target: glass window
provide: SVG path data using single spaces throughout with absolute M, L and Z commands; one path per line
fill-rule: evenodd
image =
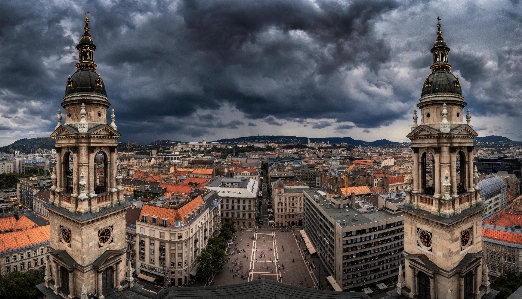
M 150 236 L 153 237 L 154 237 L 155 233 L 155 231 L 151 229 L 149 232 L 150 232 Z

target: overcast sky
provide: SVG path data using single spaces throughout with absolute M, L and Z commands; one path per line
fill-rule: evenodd
M 480 136 L 499 135 L 522 141 L 522 4 L 518 1 L 346 1 L 266 0 L 108 1 L 35 1 L 1 0 L 0 8 L 0 146 L 21 138 L 49 136 L 56 124 L 56 114 L 64 95 L 67 77 L 74 73 L 77 54 L 75 47 L 83 31 L 85 11 L 89 11 L 91 34 L 97 49 L 94 57 L 116 115 L 116 123 L 123 136 L 119 141 L 148 142 L 160 139 L 195 141 L 255 135 L 292 135 L 313 137 L 346 136 L 369 141 L 384 138 L 395 141 L 406 141 L 424 81 L 432 61 L 430 50 L 436 38 L 436 18 L 440 15 L 444 38 L 451 49 L 449 59 L 454 74 L 459 76 L 464 96 L 472 115 L 471 123 Z

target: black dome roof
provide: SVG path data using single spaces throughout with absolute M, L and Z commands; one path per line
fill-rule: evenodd
M 462 96 L 462 90 L 459 81 L 451 72 L 444 70 L 438 70 L 431 73 L 426 79 L 423 87 L 421 96 L 433 94 L 446 93 L 451 93 L 456 94 Z
M 88 68 L 77 70 L 70 78 L 69 77 L 65 93 L 66 96 L 73 93 L 97 93 L 102 95 L 107 96 L 104 84 L 100 76 L 96 72 Z

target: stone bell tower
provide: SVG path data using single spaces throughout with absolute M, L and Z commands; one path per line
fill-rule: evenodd
M 51 231 L 50 275 L 46 276 L 45 286 L 56 294 L 64 298 L 79 298 L 88 293 L 95 294 L 101 299 L 108 293 L 121 289 L 124 284 L 126 260 L 125 255 L 125 205 L 121 184 L 121 176 L 118 172 L 117 153 L 117 142 L 120 135 L 115 124 L 114 109 L 111 115 L 111 123 L 107 125 L 106 112 L 110 105 L 102 78 L 96 71 L 94 60 L 94 52 L 96 48 L 89 32 L 89 19 L 86 15 L 84 32 L 76 48 L 78 52 L 78 60 L 75 73 L 67 79 L 65 95 L 61 104 L 65 111 L 65 122 L 62 123 L 62 111 L 58 110 L 58 122 L 51 136 L 56 142 L 56 167 L 52 175 L 53 184 L 48 208 Z
M 405 277 L 399 277 L 398 291 L 407 297 L 428 299 L 443 298 L 453 299 L 480 298 L 489 291 L 487 270 L 482 257 L 482 213 L 484 208 L 479 194 L 478 177 L 473 162 L 474 139 L 477 135 L 470 123 L 471 118 L 468 110 L 464 120 L 463 110 L 466 105 L 458 78 L 453 75 L 448 60 L 449 48 L 442 36 L 440 19 L 438 19 L 436 40 L 431 51 L 433 59 L 429 74 L 423 84 L 421 97 L 417 105 L 420 110 L 421 121 L 419 125 L 417 111 L 414 111 L 412 131 L 406 136 L 411 140 L 413 156 L 412 170 L 408 177 L 409 184 L 406 200 L 402 210 L 404 214 L 404 231 Z

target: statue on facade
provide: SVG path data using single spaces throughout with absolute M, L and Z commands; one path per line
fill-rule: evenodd
M 85 175 L 83 172 L 80 174 L 79 187 L 80 191 L 80 195 L 77 197 L 82 200 L 87 199 L 87 196 L 85 192 L 86 188 L 86 184 Z
M 88 299 L 87 293 L 87 289 L 84 283 L 82 286 L 82 290 L 80 299 Z
M 61 127 L 62 121 L 62 117 L 60 108 L 57 113 L 57 124 L 55 128 L 56 130 L 60 125 Z
M 113 129 L 117 130 L 117 127 L 115 123 L 115 116 L 114 109 L 112 109 L 111 114 L 111 123 L 110 125 Z
M 443 105 L 442 113 L 441 111 L 442 119 L 442 120 L 440 124 L 440 131 L 443 133 L 449 133 L 450 131 L 450 124 L 448 120 L 447 119 L 448 113 L 445 102 Z
M 477 166 L 475 164 L 474 168 L 474 172 L 473 177 L 474 186 L 475 190 L 480 190 L 480 187 L 478 186 L 479 178 Z

